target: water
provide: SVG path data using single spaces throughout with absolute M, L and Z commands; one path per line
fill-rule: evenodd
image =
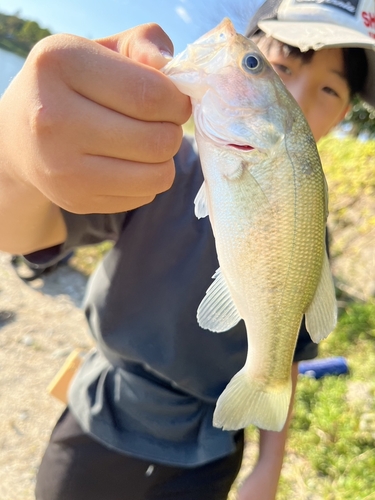
M 22 67 L 24 62 L 23 58 L 6 50 L 0 49 L 0 96 L 2 95 L 14 76 L 17 74 Z

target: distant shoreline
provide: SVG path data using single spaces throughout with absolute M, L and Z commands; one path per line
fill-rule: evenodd
M 0 47 L 7 51 L 11 52 L 25 59 L 34 45 L 47 36 L 51 35 L 51 32 L 45 28 L 41 28 L 37 22 L 23 19 L 17 16 L 17 14 L 11 15 L 4 14 L 0 12 Z
M 17 46 L 9 40 L 0 39 L 0 48 L 12 53 L 13 53 L 25 59 L 26 59 L 27 56 L 29 52 Z

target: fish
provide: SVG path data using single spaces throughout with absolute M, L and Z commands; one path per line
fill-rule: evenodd
M 199 218 L 208 216 L 213 230 L 219 266 L 197 311 L 197 319 L 200 326 L 214 332 L 227 332 L 242 319 L 246 327 L 248 348 L 245 365 L 233 377 L 218 398 L 213 418 L 213 425 L 224 430 L 234 430 L 253 425 L 266 430 L 281 431 L 286 422 L 291 398 L 291 366 L 302 318 L 313 341 L 318 343 L 334 329 L 337 319 L 335 290 L 326 250 L 325 237 L 328 208 L 327 186 L 314 138 L 300 108 L 279 77 L 255 43 L 238 33 L 229 19 L 224 19 L 218 26 L 188 46 L 162 69 L 180 91 L 191 97 L 196 139 L 204 180 L 194 202 L 195 215 Z

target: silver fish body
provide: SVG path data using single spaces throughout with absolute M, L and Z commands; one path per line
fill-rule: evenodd
M 336 305 L 334 288 L 325 248 L 325 230 L 327 214 L 327 196 L 325 180 L 314 139 L 300 109 L 279 78 L 255 44 L 237 33 L 229 20 L 224 20 L 219 26 L 190 46 L 164 68 L 164 72 L 192 99 L 197 141 L 205 181 L 196 198 L 195 211 L 198 217 L 210 216 L 220 267 L 198 309 L 197 317 L 200 327 L 219 332 L 228 330 L 242 318 L 247 326 L 248 353 L 245 365 L 232 379 L 218 400 L 214 416 L 214 425 L 226 429 L 237 429 L 252 424 L 264 429 L 281 430 L 286 420 L 291 394 L 291 366 L 301 320 L 305 313 L 307 328 L 313 340 L 317 342 L 328 335 L 336 323 Z

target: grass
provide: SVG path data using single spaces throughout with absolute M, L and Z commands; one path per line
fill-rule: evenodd
M 83 275 L 88 276 L 93 272 L 96 267 L 98 263 L 111 248 L 113 245 L 110 241 L 106 241 L 100 244 L 92 246 L 88 246 L 79 248 L 75 251 L 74 256 L 70 259 L 69 264 L 78 271 L 82 273 Z
M 329 222 L 331 230 L 336 236 L 340 231 L 340 237 L 337 237 L 331 246 L 331 254 L 333 258 L 351 252 L 351 258 L 355 258 L 356 249 L 360 244 L 359 240 L 353 245 L 352 232 L 348 231 L 351 227 L 355 229 L 356 234 L 362 238 L 367 237 L 375 237 L 375 214 L 373 201 L 375 197 L 375 140 L 362 143 L 351 137 L 341 140 L 329 137 L 320 141 L 319 148 L 329 188 Z
M 351 297 L 340 294 L 340 313 L 337 328 L 320 346 L 320 357 L 343 356 L 348 360 L 350 375 L 327 377 L 317 380 L 301 376 L 298 384 L 294 414 L 278 496 L 278 500 L 375 500 L 375 302 L 371 297 L 365 302 L 353 301 Z M 375 142 L 362 144 L 353 139 L 338 140 L 331 138 L 320 143 L 320 150 L 330 192 L 330 208 L 333 230 L 338 229 L 343 225 L 353 224 L 352 216 L 353 206 L 359 215 L 356 220 L 357 228 L 361 234 L 367 234 L 375 229 L 375 217 L 367 212 L 363 200 L 372 198 L 375 190 Z M 72 264 L 86 274 L 90 274 L 97 262 L 110 247 L 109 242 L 96 246 L 78 250 Z M 250 427 L 247 431 L 247 441 L 254 442 L 257 438 L 257 431 Z M 244 462 L 244 469 L 250 469 L 256 457 L 254 453 Z M 335 253 L 345 253 L 345 246 L 334 248 Z
M 319 493 L 323 499 L 353 500 L 366 498 L 370 494 L 375 494 L 375 428 L 369 415 L 375 416 L 375 303 L 361 304 L 352 302 L 347 304 L 340 316 L 336 330 L 320 346 L 320 357 L 343 356 L 347 359 L 350 369 L 349 376 L 327 377 L 318 380 L 300 377 L 295 406 L 295 415 L 291 428 L 288 450 L 304 459 L 309 465 L 304 481 L 306 486 L 306 493 Z M 293 481 L 283 485 L 285 490 L 293 489 Z M 284 492 L 279 498 L 291 498 Z

